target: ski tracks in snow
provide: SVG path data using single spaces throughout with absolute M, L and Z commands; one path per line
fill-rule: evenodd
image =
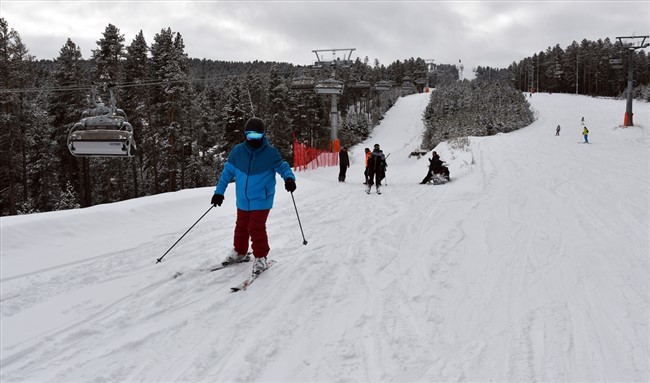
M 229 289 L 250 274 L 251 262 L 210 273 L 194 271 L 218 263 L 231 246 L 234 223 L 234 194 L 227 194 L 225 205 L 208 216 L 157 266 L 154 262 L 187 228 L 143 239 L 137 248 L 96 254 L 89 262 L 73 262 L 3 280 L 2 305 L 3 337 L 2 380 L 8 382 L 37 381 L 476 381 L 511 381 L 622 380 L 649 376 L 647 361 L 647 243 L 638 240 L 648 236 L 647 200 L 622 199 L 627 187 L 647 188 L 648 180 L 634 178 L 647 168 L 647 139 L 631 130 L 613 134 L 611 145 L 576 145 L 574 137 L 553 137 L 545 132 L 558 124 L 541 119 L 523 131 L 487 138 L 472 138 L 467 149 L 437 148 L 452 170 L 452 183 L 438 186 L 418 185 L 426 170 L 426 159 L 407 158 L 419 118 L 394 122 L 388 114 L 376 139 L 390 152 L 388 182 L 381 195 L 364 193 L 362 160 L 354 157 L 346 183 L 336 182 L 338 169 L 328 168 L 298 173 L 298 189 L 294 194 L 308 245 L 304 247 L 291 196 L 279 186 L 267 226 L 272 250 L 269 256 L 279 262 L 246 291 L 232 295 Z M 409 96 L 398 101 L 413 108 L 407 115 L 419 115 L 425 99 Z M 392 142 L 388 130 L 399 127 L 410 133 L 403 141 Z M 620 215 L 602 214 L 598 207 L 614 203 Z M 631 255 L 617 253 L 621 241 L 630 242 Z M 621 185 L 604 182 L 611 173 L 622 179 Z M 19 323 L 32 318 L 43 318 L 40 324 Z M 555 115 L 553 111 L 542 110 L 539 117 Z M 598 128 L 590 126 L 597 140 Z

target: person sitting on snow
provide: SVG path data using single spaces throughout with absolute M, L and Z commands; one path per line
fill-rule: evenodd
M 427 174 L 420 184 L 426 184 L 436 175 L 442 175 L 446 181 L 450 181 L 450 174 L 449 169 L 445 166 L 443 162 L 440 158 L 436 151 L 432 151 L 432 157 L 429 161 L 429 168 Z

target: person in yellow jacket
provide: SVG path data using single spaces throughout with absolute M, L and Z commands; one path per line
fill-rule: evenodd
M 589 131 L 586 126 L 585 126 L 583 130 L 584 143 L 589 143 L 588 138 Z

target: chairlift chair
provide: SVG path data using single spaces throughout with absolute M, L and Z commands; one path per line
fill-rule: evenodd
M 388 91 L 390 90 L 392 85 L 390 81 L 385 80 L 381 80 L 377 82 L 374 87 L 376 91 L 382 92 L 384 91 Z
M 437 71 L 438 70 L 434 71 L 427 73 L 426 82 L 427 80 L 427 86 L 432 87 L 437 83 L 438 75 L 439 72 Z
M 331 79 L 324 80 L 317 83 L 315 87 L 315 92 L 318 94 L 343 94 L 343 82 L 330 78 Z
M 90 156 L 99 157 L 130 157 L 134 155 L 136 147 L 133 137 L 133 128 L 122 115 L 114 114 L 94 116 L 84 118 L 75 124 L 69 133 L 67 142 L 69 150 L 73 156 L 86 157 Z
M 368 89 L 370 88 L 370 84 L 368 81 L 362 80 L 360 81 L 356 81 L 349 85 L 350 88 L 357 89 Z
M 402 89 L 402 93 L 403 95 L 407 95 L 412 94 L 417 92 L 417 88 L 416 87 L 411 80 L 410 77 L 405 77 L 403 78 Z
M 292 78 L 291 87 L 292 89 L 303 90 L 313 90 L 315 85 L 314 77 L 300 76 L 293 79 Z
M 84 111 L 81 120 L 74 124 L 68 135 L 67 144 L 69 150 L 72 155 L 80 157 L 132 157 L 135 153 L 136 147 L 133 137 L 133 129 L 124 111 L 115 107 L 115 98 L 111 84 L 110 89 L 111 104 L 110 108 L 100 102 L 95 104 L 95 108 Z M 93 87 L 91 94 L 94 103 L 95 97 L 95 88 Z
M 622 59 L 618 58 L 613 58 L 609 60 L 610 67 L 613 69 L 623 69 L 624 67 Z

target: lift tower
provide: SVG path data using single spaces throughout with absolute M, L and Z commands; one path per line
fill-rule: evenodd
M 628 73 L 627 96 L 626 112 L 624 119 L 624 126 L 634 126 L 633 121 L 633 114 L 632 110 L 633 98 L 633 57 L 632 52 L 637 49 L 647 48 L 650 44 L 644 42 L 649 36 L 630 36 L 622 37 L 616 37 L 620 42 L 622 46 L 628 48 Z M 634 40 L 636 39 L 641 39 L 641 42 L 635 45 L 633 41 L 625 45 L 624 40 Z
M 336 68 L 350 67 L 352 63 L 351 57 L 352 53 L 356 48 L 346 48 L 344 49 L 329 49 L 313 50 L 317 58 L 314 67 L 319 68 L 332 68 L 332 73 L 331 78 L 317 83 L 314 89 L 317 94 L 331 95 L 331 109 L 330 113 L 331 135 L 330 150 L 337 153 L 340 149 L 340 142 L 338 138 L 338 121 L 337 96 L 343 93 L 343 83 L 336 79 Z M 327 52 L 331 53 L 331 59 L 326 57 L 322 52 Z M 340 55 L 336 52 L 347 52 L 349 53 Z

